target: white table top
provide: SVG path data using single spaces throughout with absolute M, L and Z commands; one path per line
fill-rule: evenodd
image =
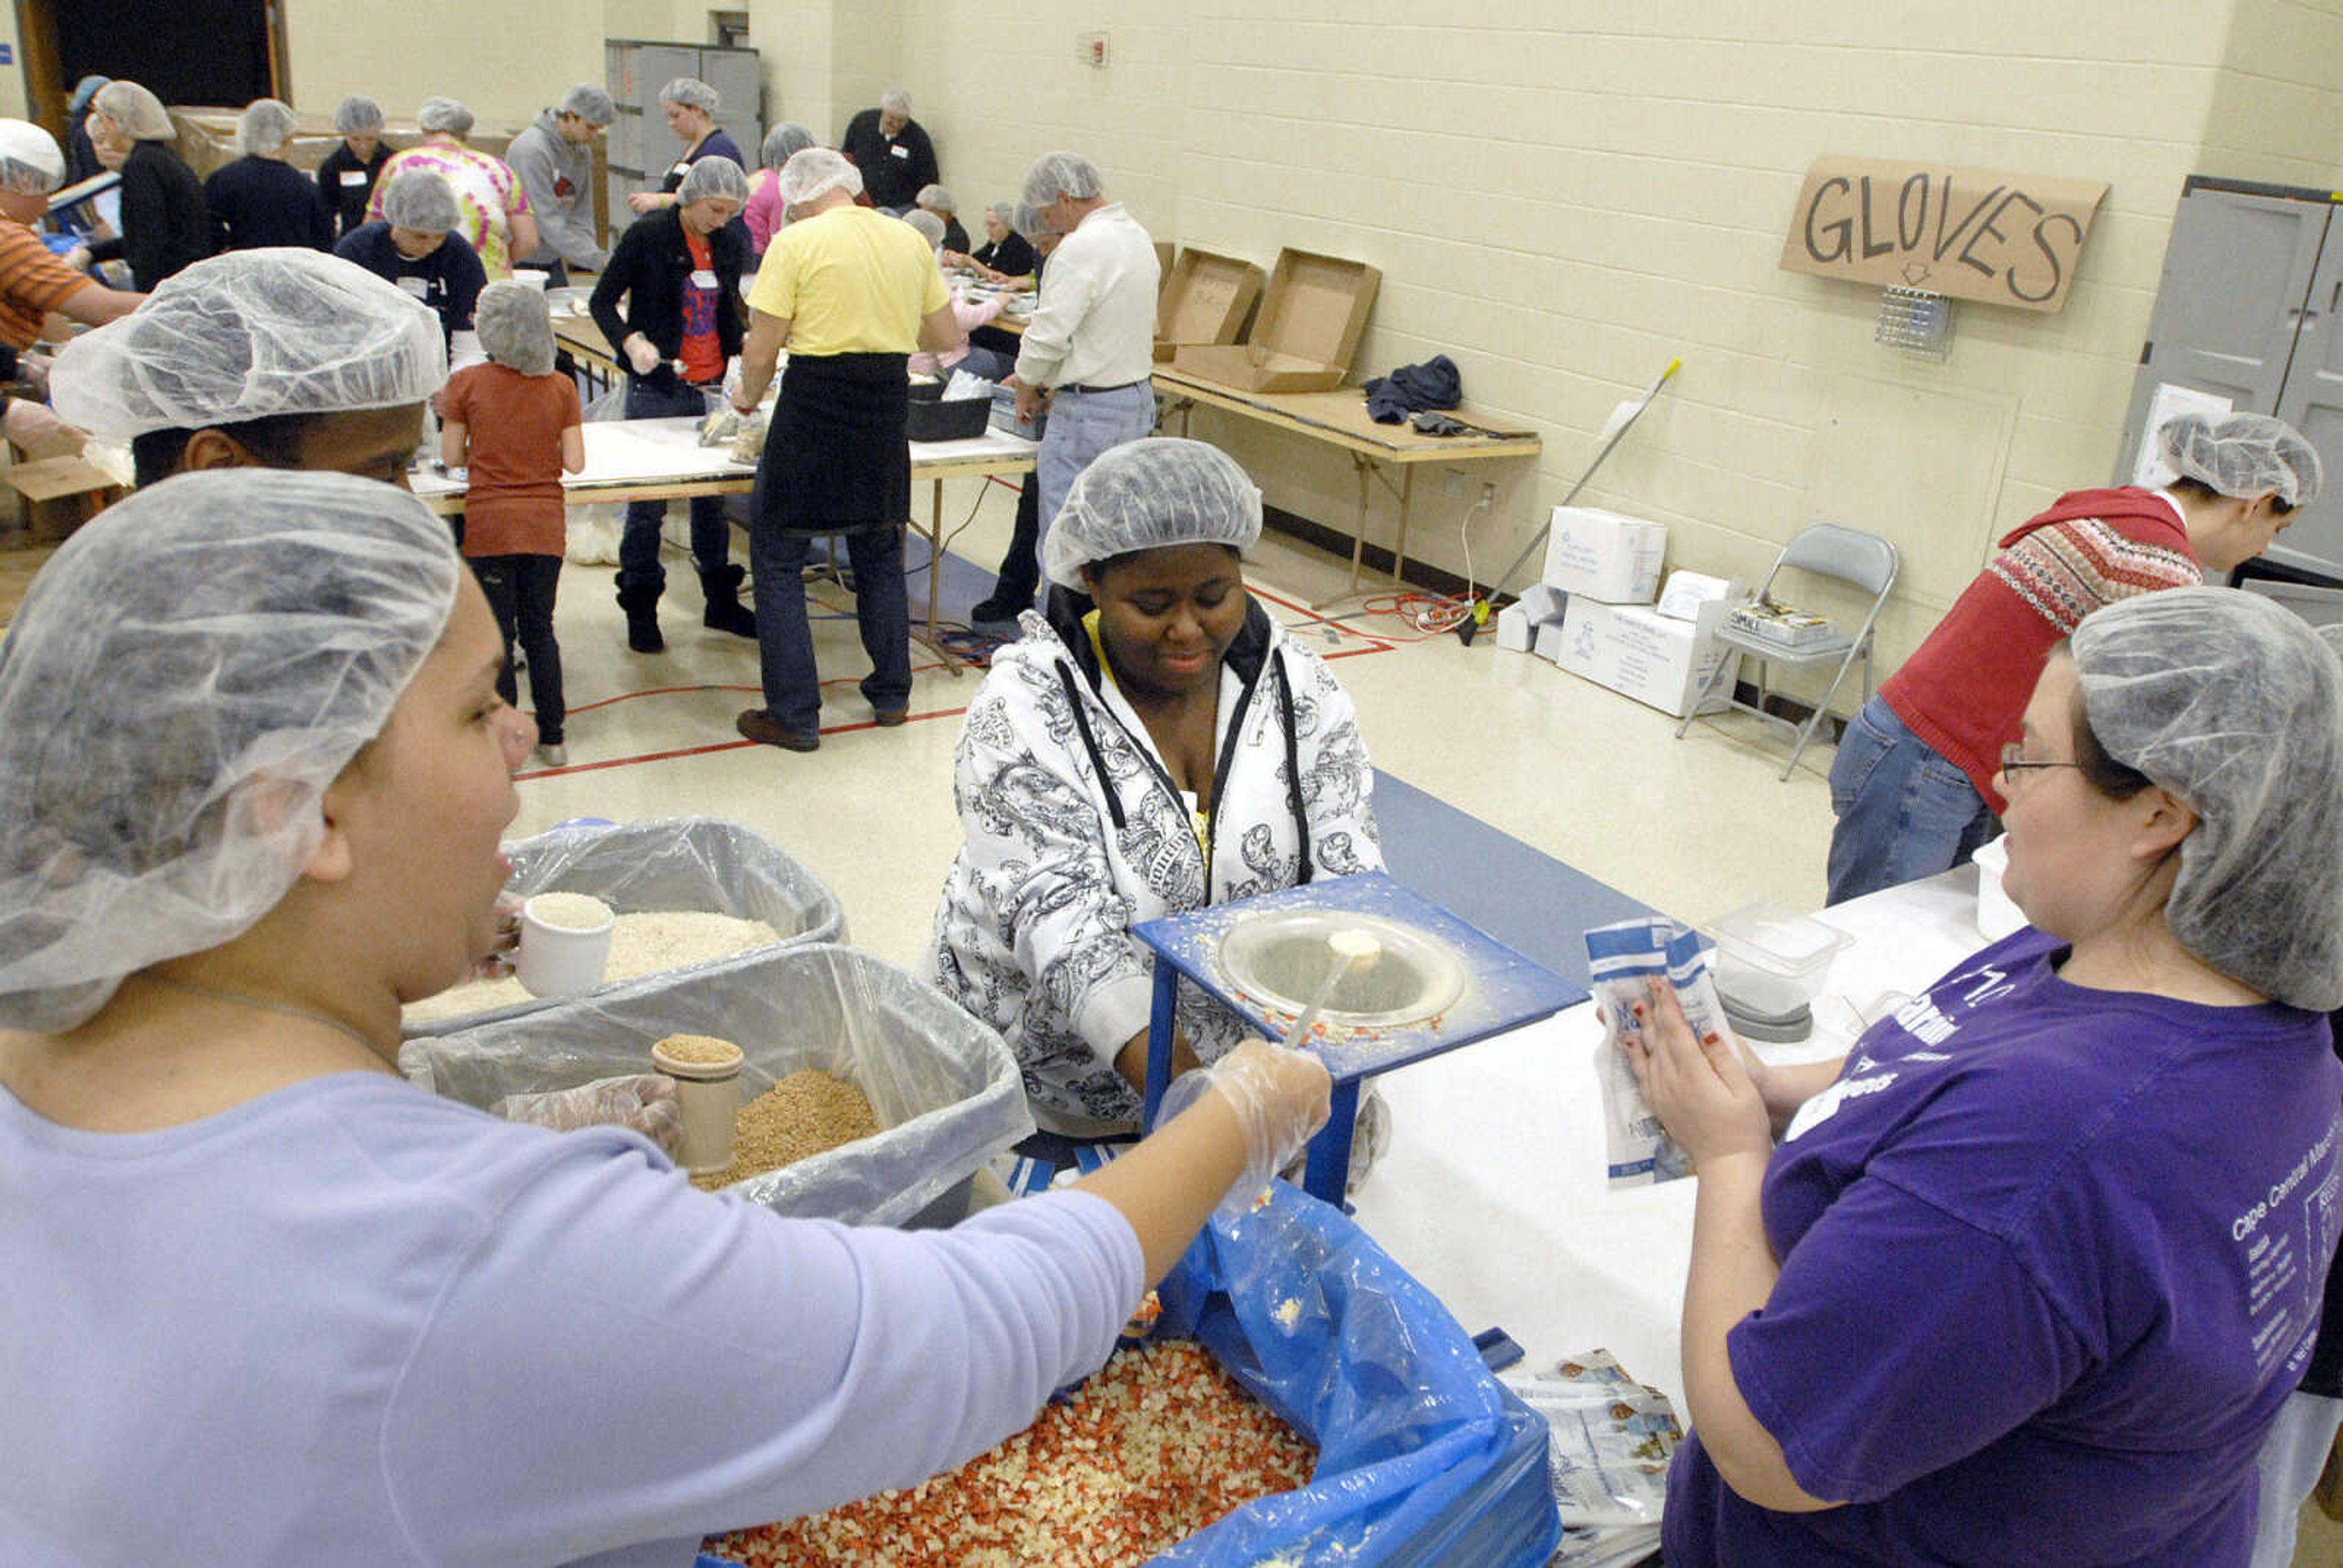
M 1607 1347 L 1636 1378 L 1664 1390 L 1684 1416 L 1679 1330 L 1682 1294 L 1688 1271 L 1694 1184 L 1688 1180 L 1614 1193 L 1605 1183 L 1601 1105 L 1592 1060 L 1603 1035 L 1591 1003 L 1374 1081 L 1392 1110 L 1392 1145 L 1353 1200 L 1361 1224 L 1403 1266 L 1436 1293 L 1469 1332 L 1500 1326 L 1524 1348 L 1534 1368 L 1581 1351 Z M 1976 871 L 1966 865 L 1939 877 L 1875 894 L 1816 916 L 1857 939 L 1837 956 L 1815 1004 L 1816 1031 L 1805 1043 L 1758 1048 L 1773 1062 L 1841 1055 L 1868 1019 L 1922 989 L 1986 943 L 1975 924 Z

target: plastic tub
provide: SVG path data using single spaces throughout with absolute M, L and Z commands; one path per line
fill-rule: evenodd
M 793 1071 L 812 1067 L 852 1081 L 868 1096 L 882 1130 L 878 1134 L 727 1188 L 781 1213 L 870 1224 L 951 1223 L 967 1213 L 975 1175 L 989 1161 L 1033 1131 L 1018 1064 L 1002 1040 L 921 980 L 869 955 L 840 946 L 759 950 L 679 974 L 443 1035 L 409 1039 L 400 1051 L 400 1068 L 418 1087 L 484 1109 L 505 1096 L 572 1087 L 607 1077 L 653 1070 L 651 1047 L 675 1033 L 718 1036 L 740 1047 L 747 1060 L 739 1072 L 744 1103 Z
M 1990 940 L 1998 940 L 2024 928 L 2029 921 L 2006 892 L 2003 881 L 2008 860 L 2006 835 L 2001 835 L 1980 846 L 1972 856 L 1979 874 L 1978 900 L 1976 918 L 1980 934 Z
M 1833 958 L 1854 940 L 1849 935 L 1778 903 L 1758 901 L 1716 919 L 1706 930 L 1716 945 L 1715 980 L 1720 998 L 1737 1010 L 1762 1016 L 1783 1017 L 1797 1014 L 1821 990 Z
M 524 896 L 556 890 L 590 894 L 622 914 L 659 911 L 712 912 L 766 922 L 781 934 L 781 942 L 758 951 L 844 940 L 843 909 L 835 894 L 806 867 L 769 840 L 738 824 L 713 818 L 686 816 L 615 826 L 565 828 L 504 846 L 515 867 L 508 890 Z M 407 1037 L 443 1034 L 540 1010 L 555 1003 L 538 1000 L 402 1024 Z M 726 960 L 718 959 L 628 980 L 608 982 L 588 995 L 605 995 L 663 983 Z

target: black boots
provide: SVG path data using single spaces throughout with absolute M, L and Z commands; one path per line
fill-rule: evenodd
M 704 627 L 745 638 L 757 637 L 757 625 L 753 612 L 739 602 L 739 592 L 746 576 L 745 568 L 736 564 L 729 564 L 712 570 L 701 568 L 699 573 L 706 602 L 703 622 Z
M 664 641 L 658 624 L 657 608 L 661 593 L 659 587 L 623 586 L 618 589 L 617 599 L 627 618 L 628 647 L 637 653 L 657 653 L 664 650 Z

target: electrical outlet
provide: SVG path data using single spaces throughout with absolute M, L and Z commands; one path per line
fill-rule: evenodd
M 1109 64 L 1109 36 L 1106 32 L 1100 31 L 1078 35 L 1078 53 L 1082 63 L 1094 68 L 1103 68 Z
M 1465 476 L 1462 470 L 1447 467 L 1443 472 L 1445 495 L 1451 498 L 1460 498 L 1464 494 Z

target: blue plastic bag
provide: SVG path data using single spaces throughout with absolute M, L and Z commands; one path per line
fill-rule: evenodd
M 1553 1556 L 1561 1536 L 1547 1475 L 1547 1425 L 1491 1375 L 1471 1339 L 1436 1299 L 1338 1210 L 1279 1181 L 1268 1203 L 1232 1221 L 1217 1217 L 1160 1288 L 1166 1331 L 1196 1337 L 1240 1382 L 1320 1449 L 1319 1465 L 1309 1486 L 1248 1504 L 1153 1559 L 1164 1568 L 1251 1568 L 1268 1561 L 1359 1568 L 1534 1568 Z

